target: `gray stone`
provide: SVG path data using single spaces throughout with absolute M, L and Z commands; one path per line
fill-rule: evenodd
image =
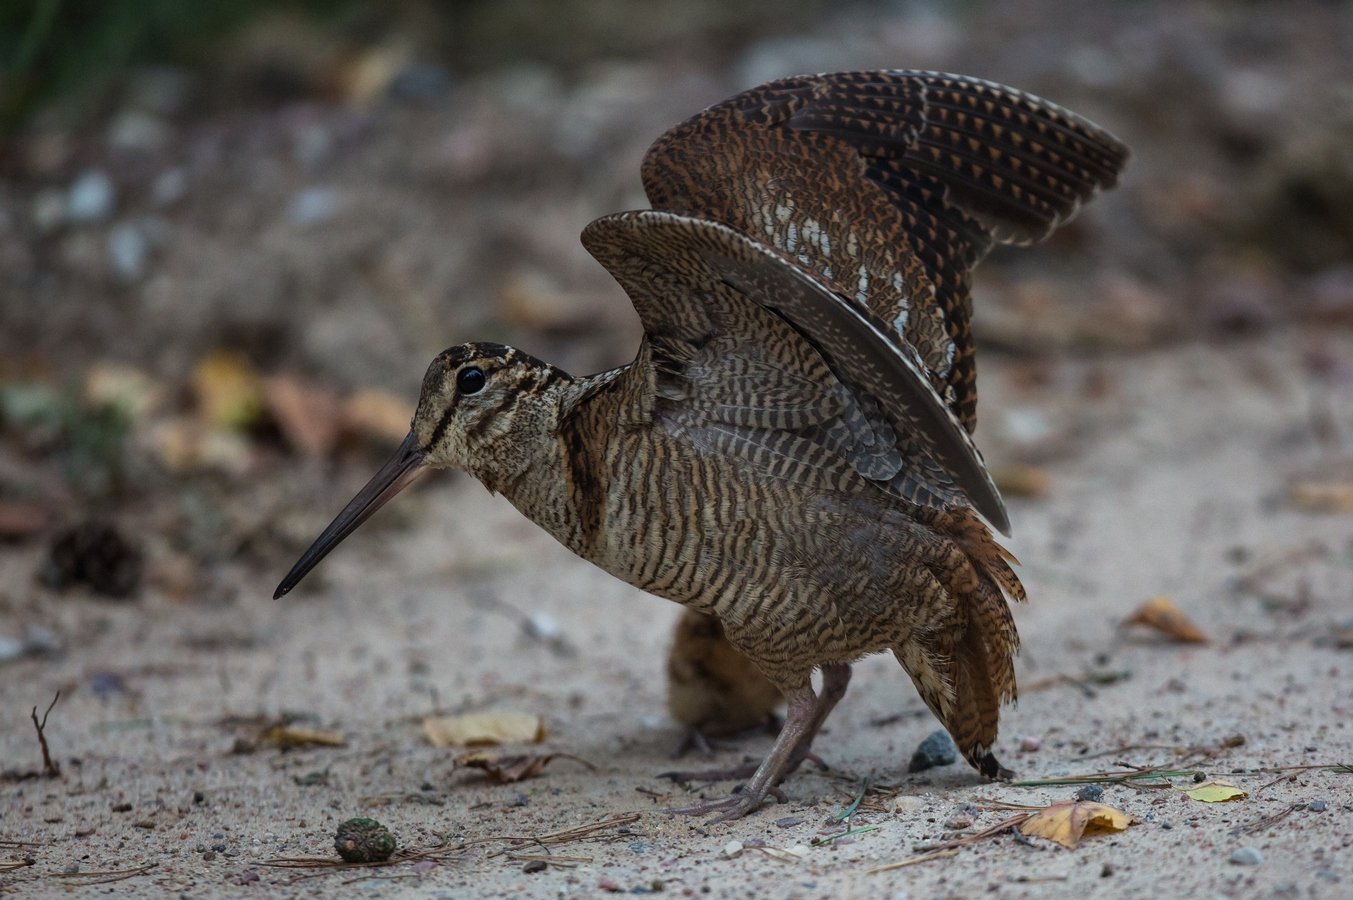
M 935 767 L 953 764 L 957 759 L 957 750 L 950 735 L 944 730 L 935 730 L 919 744 L 910 761 L 908 771 L 913 773 L 927 770 Z
M 1243 847 L 1236 850 L 1230 855 L 1229 860 L 1233 864 L 1249 866 L 1257 866 L 1262 864 L 1263 860 L 1263 855 L 1257 848 L 1251 847 Z
M 288 218 L 292 225 L 304 228 L 325 224 L 337 214 L 340 204 L 337 192 L 328 187 L 312 187 L 303 190 L 294 197 L 288 209 Z
M 70 187 L 67 197 L 66 214 L 71 221 L 83 223 L 97 222 L 106 219 L 113 211 L 116 201 L 115 190 L 107 175 L 98 170 L 89 170 L 82 174 Z
M 130 223 L 121 223 L 111 230 L 108 237 L 107 250 L 110 263 L 116 275 L 123 281 L 132 282 L 140 280 L 145 273 L 147 259 L 149 251 L 149 242 L 140 228 Z
M 181 167 L 175 167 L 167 170 L 158 175 L 152 183 L 150 195 L 153 203 L 157 206 L 169 206 L 181 199 L 187 191 L 187 176 L 185 170 Z

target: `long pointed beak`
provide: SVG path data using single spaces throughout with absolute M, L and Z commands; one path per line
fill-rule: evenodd
M 395 453 L 347 505 L 298 560 L 276 589 L 273 598 L 278 599 L 290 591 L 332 550 L 390 499 L 414 481 L 425 470 L 426 462 L 411 432 Z

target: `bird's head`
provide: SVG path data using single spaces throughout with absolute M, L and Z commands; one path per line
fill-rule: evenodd
M 277 587 L 274 599 L 288 592 L 335 547 L 384 504 L 430 468 L 456 468 L 470 472 L 492 490 L 500 490 L 533 464 L 533 450 L 550 434 L 558 418 L 560 387 L 569 377 L 562 372 L 515 348 L 489 343 L 467 343 L 446 350 L 434 359 L 425 375 L 418 404 L 409 433 L 396 452 L 326 528 Z

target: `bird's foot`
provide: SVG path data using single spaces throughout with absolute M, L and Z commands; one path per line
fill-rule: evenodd
M 753 761 L 741 765 L 726 768 L 694 771 L 672 771 L 661 773 L 656 777 L 666 778 L 678 783 L 726 781 L 749 778 L 754 775 L 758 767 Z
M 706 757 L 712 756 L 714 752 L 713 746 L 700 728 L 693 726 L 685 730 L 680 740 L 673 749 L 671 755 L 672 759 L 680 759 L 690 752 L 695 751 Z
M 670 816 L 681 815 L 699 816 L 719 812 L 717 816 L 710 821 L 714 823 L 728 822 L 750 814 L 762 806 L 768 795 L 773 797 L 780 803 L 788 802 L 787 796 L 777 787 L 771 787 L 761 792 L 742 791 L 722 800 L 714 800 L 688 807 L 672 808 L 663 811 Z
M 711 757 L 721 746 L 710 740 L 703 729 L 698 726 L 691 726 L 684 731 L 680 740 L 674 747 L 671 754 L 672 759 L 679 759 L 692 752 L 696 752 L 705 757 Z M 735 738 L 763 734 L 777 736 L 782 726 L 780 718 L 773 713 L 769 713 L 761 724 L 754 725 L 742 731 L 729 734 L 719 731 L 718 735 Z

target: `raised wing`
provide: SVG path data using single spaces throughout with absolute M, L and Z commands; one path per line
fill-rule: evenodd
M 935 390 L 916 354 L 865 306 L 844 298 L 782 254 L 720 223 L 659 211 L 614 214 L 594 221 L 583 231 L 582 242 L 627 291 L 644 325 L 651 357 L 627 376 L 653 379 L 653 417 L 686 434 L 699 448 L 733 453 L 782 478 L 810 472 L 819 483 L 846 475 L 846 468 L 915 503 L 940 508 L 970 504 L 1004 533 L 1009 525 L 1002 501 L 969 434 Z
M 1079 116 L 1032 95 L 986 81 L 941 73 L 898 70 L 802 76 L 769 83 L 722 102 L 664 134 L 647 153 L 641 174 L 653 208 L 719 221 L 788 255 L 834 291 L 870 312 L 887 339 L 913 347 L 927 378 L 968 431 L 975 427 L 976 397 L 969 273 L 994 242 L 1029 243 L 1045 237 L 1099 189 L 1113 185 L 1129 153 L 1116 138 Z

